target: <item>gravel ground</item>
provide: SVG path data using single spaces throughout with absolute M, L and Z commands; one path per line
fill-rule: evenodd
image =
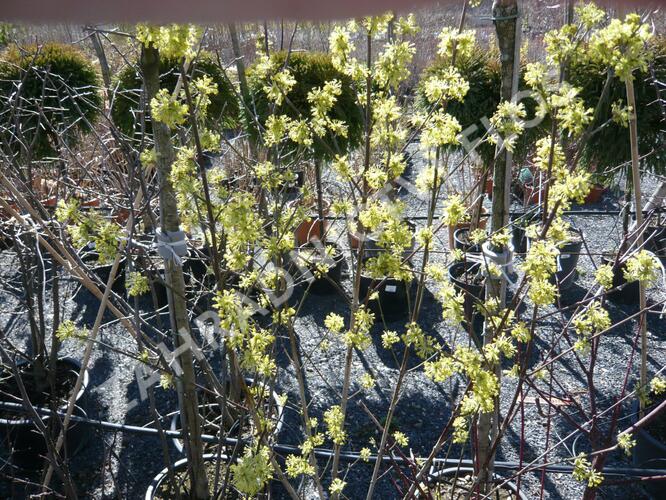
M 88 445 L 70 463 L 82 498 L 142 498 L 146 488 L 163 463 L 158 440 L 153 437 L 91 430 Z M 137 352 L 136 344 L 130 335 L 109 316 L 101 332 L 101 343 L 94 353 L 90 369 L 90 384 L 85 405 L 89 416 L 109 421 L 144 426 L 151 420 L 146 401 L 131 407 L 129 402 L 139 397 L 133 361 L 118 351 Z M 333 340 L 326 351 L 316 348 L 326 333 L 322 320 L 331 311 L 348 317 L 348 307 L 338 296 L 306 298 L 297 322 L 297 331 L 306 366 L 307 389 L 313 415 L 320 417 L 326 409 L 338 401 L 343 379 L 345 346 Z M 416 457 L 427 454 L 447 421 L 456 400 L 464 388 L 461 380 L 454 379 L 444 384 L 436 384 L 426 379 L 421 368 L 414 368 L 406 377 L 395 417 L 396 426 L 409 436 L 409 449 Z M 358 381 L 368 371 L 378 381 L 374 390 L 362 392 L 350 403 L 348 421 L 350 443 L 345 449 L 358 451 L 378 436 L 372 423 L 358 403 L 362 402 L 380 416 L 388 406 L 397 375 L 401 350 L 392 353 L 382 348 L 379 336 L 385 327 L 378 324 L 373 331 L 373 343 L 365 352 L 355 352 L 352 369 L 353 391 L 359 389 Z M 595 373 L 596 394 L 601 408 L 605 408 L 619 391 L 631 353 L 631 343 L 637 324 L 632 320 L 604 335 Z M 525 391 L 524 417 L 514 419 L 498 453 L 498 460 L 518 460 L 521 447 L 526 461 L 539 456 L 545 448 L 547 419 L 540 414 L 534 402 L 534 392 Z M 19 313 L 18 290 L 11 288 L 16 279 L 15 257 L 10 250 L 0 254 L 0 327 L 19 345 L 26 342 L 26 318 Z M 604 210 L 617 209 L 617 193 L 607 193 L 600 204 L 584 207 L 600 215 L 571 217 L 582 230 L 591 253 L 598 254 L 619 240 L 618 217 L 603 214 Z M 295 407 L 298 400 L 297 384 L 287 356 L 288 340 L 279 337 L 276 348 L 278 362 L 277 391 L 289 395 L 285 427 L 278 440 L 283 443 L 299 444 L 299 417 Z M 439 340 L 454 343 L 468 342 L 464 333 L 443 323 L 440 309 L 429 289 L 425 296 L 420 322 L 424 330 Z M 66 314 L 82 326 L 92 327 L 99 302 L 84 290 L 79 291 L 71 281 L 67 287 Z M 650 337 L 649 370 L 654 371 L 663 366 L 666 356 L 666 322 L 651 314 L 649 325 Z M 583 487 L 568 474 L 546 474 L 544 498 L 561 499 L 580 498 Z M 556 365 L 553 377 L 567 391 L 576 394 L 587 387 L 572 356 L 564 356 Z M 567 317 L 555 314 L 539 322 L 533 365 L 545 354 Z M 563 299 L 567 304 L 582 298 L 592 282 L 593 266 L 600 264 L 598 255 L 592 260 L 584 255 L 579 262 L 579 278 Z M 371 467 L 358 464 L 344 477 L 348 484 L 345 493 L 352 499 L 364 498 Z M 645 498 L 639 486 L 602 486 L 601 498 Z M 157 388 L 155 392 L 159 410 L 165 414 L 176 409 L 175 393 Z M 569 434 L 572 428 L 562 417 L 552 416 L 550 443 Z M 523 478 L 521 487 L 529 498 L 539 498 L 540 474 L 532 473 Z M 375 498 L 400 498 L 395 488 L 385 477 L 380 483 Z M 424 205 L 411 194 L 402 193 L 410 215 L 424 215 Z M 62 354 L 80 358 L 84 349 L 78 341 L 66 341 Z M 563 459 L 572 456 L 573 441 L 569 438 L 549 459 Z M 515 383 L 504 377 L 501 407 L 506 411 Z M 637 309 L 610 304 L 609 308 L 614 321 L 622 319 Z M 0 482 L 0 496 L 11 497 L 10 481 L 6 478 Z M 405 318 L 387 323 L 386 328 L 402 332 Z M 664 290 L 654 289 L 649 292 L 650 300 L 664 300 Z M 610 457 L 610 464 L 629 464 L 619 453 Z M 451 449 L 449 457 L 469 456 L 467 450 Z M 654 180 L 646 179 L 643 192 L 650 193 Z M 280 485 L 273 487 L 276 498 L 284 497 Z M 587 448 L 582 438 L 577 446 L 578 452 Z M 151 307 L 145 301 L 142 309 L 149 314 Z M 582 394 L 579 398 L 585 406 L 590 403 Z M 414 356 L 409 365 L 415 367 L 419 360 Z M 176 459 L 175 449 L 170 444 L 170 454 Z M 566 347 L 561 340 L 555 349 Z M 631 376 L 638 376 L 635 366 Z

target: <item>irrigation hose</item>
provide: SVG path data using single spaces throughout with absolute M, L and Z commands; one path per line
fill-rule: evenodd
M 160 433 L 159 429 L 109 422 L 80 416 L 72 415 L 71 421 L 90 425 L 106 430 L 156 436 Z M 570 474 L 573 470 L 573 466 L 569 465 L 546 464 L 534 465 L 512 461 L 495 461 L 494 465 L 497 470 L 511 471 L 528 467 L 532 470 L 545 471 L 551 473 L 563 473 Z M 663 478 L 666 474 L 666 470 L 662 469 L 635 468 L 629 467 L 604 467 L 604 475 L 611 476 L 645 478 Z M 434 466 L 447 467 L 453 467 L 458 466 L 467 467 L 475 465 L 471 459 L 450 459 L 436 458 L 432 460 Z M 269 446 L 276 452 L 283 454 L 301 454 L 300 448 L 296 446 L 283 444 L 273 444 Z M 25 408 L 22 404 L 7 402 L 0 402 L 0 409 L 18 413 L 27 413 Z M 320 458 L 330 459 L 335 455 L 332 449 L 314 448 L 314 455 Z M 342 452 L 339 457 L 346 462 L 354 462 L 361 459 L 360 454 L 352 452 Z M 409 462 L 406 458 L 393 455 L 383 455 L 381 461 L 403 463 Z M 168 438 L 182 438 L 180 431 L 163 430 L 162 433 Z M 228 437 L 224 437 L 221 441 L 228 445 L 235 445 L 246 441 Z M 202 435 L 202 441 L 209 443 L 219 443 L 220 439 L 216 436 L 208 435 Z M 53 415 L 52 410 L 34 407 L 37 413 L 45 415 Z M 368 462 L 377 462 L 377 455 L 372 455 L 368 458 Z M 65 416 L 65 412 L 57 411 L 56 415 Z

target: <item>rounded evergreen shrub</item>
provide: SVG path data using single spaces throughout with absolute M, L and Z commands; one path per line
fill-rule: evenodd
M 208 108 L 207 126 L 214 130 L 219 130 L 237 127 L 239 120 L 239 106 L 234 89 L 221 68 L 209 53 L 203 52 L 197 56 L 188 73 L 191 80 L 206 75 L 217 85 L 218 93 L 211 96 L 211 102 Z M 142 76 L 137 66 L 126 66 L 119 74 L 116 80 L 115 95 L 112 106 L 111 115 L 114 123 L 125 134 L 132 137 L 141 133 L 141 115 L 143 111 L 143 106 L 141 102 Z M 173 92 L 176 86 L 180 73 L 181 63 L 180 59 L 160 57 L 160 86 Z M 152 131 L 149 119 L 146 119 L 146 133 L 151 135 Z
M 637 112 L 639 153 L 642 167 L 660 175 L 666 174 L 666 150 L 663 146 L 666 140 L 666 134 L 664 130 L 666 123 L 666 108 L 661 101 L 665 96 L 660 94 L 656 82 L 666 82 L 666 38 L 662 37 L 655 40 L 653 44 L 653 57 L 647 72 L 634 71 L 634 84 Z M 602 102 L 598 118 L 594 125 L 595 129 L 603 125 L 590 139 L 581 154 L 581 162 L 601 174 L 611 174 L 617 166 L 631 160 L 629 129 L 613 121 L 612 105 L 619 101 L 626 107 L 626 85 L 616 77 L 611 82 L 608 98 Z M 581 58 L 569 67 L 569 80 L 575 86 L 581 88 L 581 95 L 587 107 L 595 108 L 602 93 L 607 76 L 606 69 L 600 64 L 587 58 Z
M 482 118 L 490 118 L 495 112 L 500 101 L 501 77 L 501 69 L 498 50 L 476 45 L 469 55 L 459 54 L 456 60 L 456 67 L 460 74 L 469 84 L 469 89 L 463 101 L 452 100 L 446 103 L 446 111 L 457 119 L 464 130 L 471 126 L 477 126 L 477 131 L 466 138 L 471 142 L 482 137 L 487 131 L 482 122 Z M 429 105 L 425 96 L 425 82 L 431 77 L 444 73 L 449 66 L 450 61 L 439 58 L 423 71 L 417 90 L 417 105 L 423 109 L 428 109 Z M 514 157 L 517 161 L 523 161 L 530 152 L 530 146 L 542 132 L 544 124 L 530 129 L 526 129 L 517 142 Z M 494 159 L 496 146 L 485 141 L 475 149 L 486 166 Z M 536 108 L 536 101 L 530 98 L 526 98 L 520 101 L 525 105 L 528 119 L 533 118 Z M 521 76 L 521 82 L 520 89 L 524 88 L 524 83 Z
M 313 153 L 316 158 L 330 159 L 338 150 L 342 153 L 356 147 L 361 143 L 364 127 L 364 116 L 356 101 L 356 95 L 351 78 L 337 70 L 332 63 L 330 55 L 318 52 L 294 52 L 289 54 L 287 66 L 297 83 L 286 96 L 290 103 L 284 102 L 274 110 L 275 114 L 284 114 L 293 119 L 309 118 L 310 114 L 310 105 L 307 100 L 308 93 L 314 88 L 323 87 L 325 83 L 334 79 L 341 82 L 342 91 L 329 114 L 330 118 L 344 121 L 348 128 L 347 138 L 329 132 L 320 140 L 315 140 L 313 144 Z M 270 114 L 270 103 L 267 99 L 262 87 L 267 83 L 256 74 L 255 67 L 251 66 L 248 70 L 248 83 L 259 122 L 264 123 Z M 284 67 L 287 57 L 287 52 L 274 52 L 270 57 L 274 67 Z M 250 123 L 250 127 L 256 135 L 256 127 Z
M 2 140 L 11 145 L 14 151 L 22 151 L 17 141 L 21 141 L 31 148 L 34 159 L 55 155 L 58 148 L 58 135 L 71 146 L 80 135 L 88 132 L 100 113 L 103 103 L 99 88 L 98 76 L 92 63 L 77 49 L 71 45 L 48 43 L 43 45 L 33 45 L 25 47 L 9 46 L 0 57 L 0 98 L 2 102 L 0 121 Z M 21 131 L 15 130 L 17 122 Z

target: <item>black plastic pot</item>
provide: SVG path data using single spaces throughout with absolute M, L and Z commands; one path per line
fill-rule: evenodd
M 568 242 L 559 248 L 560 253 L 558 257 L 558 269 L 550 279 L 551 283 L 558 285 L 559 290 L 567 290 L 573 283 L 577 276 L 577 267 L 583 243 L 582 236 L 578 231 L 574 231 L 578 236 L 576 240 Z M 531 239 L 527 238 L 529 247 Z
M 475 276 L 480 270 L 480 264 L 475 262 L 462 261 L 453 263 L 448 269 L 449 280 L 453 283 L 456 288 L 464 294 L 464 306 L 465 320 L 468 324 L 472 323 L 473 331 L 477 337 L 474 341 L 479 341 L 483 330 L 483 315 L 477 311 L 475 306 L 483 302 L 485 290 L 484 284 L 473 283 L 468 277 Z
M 6 250 L 12 247 L 14 242 L 12 236 L 13 230 L 11 224 L 5 221 L 0 221 L 0 251 Z
M 189 256 L 184 259 L 183 266 L 183 270 L 186 275 L 186 279 L 194 280 L 198 282 L 202 282 L 209 276 L 208 269 L 212 264 L 211 250 L 207 246 L 195 251 L 190 250 Z
M 407 282 L 393 278 L 380 279 L 376 279 L 362 273 L 360 279 L 359 296 L 361 304 L 365 304 L 367 299 L 372 293 L 377 292 L 377 299 L 367 301 L 369 309 L 374 313 L 377 320 L 381 318 L 382 314 L 385 318 L 396 318 L 405 315 L 409 310 L 409 299 L 413 284 L 413 280 Z
M 666 475 L 666 444 L 652 436 L 646 429 L 639 429 L 634 433 L 634 437 L 636 444 L 632 450 L 632 459 L 634 467 L 639 467 L 651 469 L 664 469 Z M 664 486 L 662 482 L 647 481 L 643 483 L 643 489 L 654 498 L 664 498 Z M 632 403 L 633 424 L 637 422 L 639 406 L 637 400 Z M 655 419 L 666 419 L 666 415 L 661 414 Z
M 274 391 L 272 394 L 273 406 L 276 417 L 275 425 L 271 433 L 271 438 L 276 439 L 279 434 L 282 430 L 284 425 L 284 413 L 285 407 L 281 404 L 279 396 Z M 200 415 L 205 419 L 211 419 L 217 422 L 221 417 L 219 406 L 216 402 L 207 404 L 199 405 L 200 411 Z M 180 411 L 177 411 L 172 414 L 170 428 L 171 431 L 178 431 L 181 429 L 180 424 Z M 182 454 L 184 450 L 183 441 L 177 438 L 173 438 L 172 442 L 177 451 Z M 254 379 L 247 378 L 245 381 L 248 386 L 254 385 Z M 226 435 L 233 436 L 235 429 L 231 429 Z
M 108 282 L 113 264 L 102 264 L 98 263 L 99 255 L 90 245 L 83 249 L 80 255 L 82 261 L 89 266 L 90 266 L 93 272 L 101 281 L 104 285 Z M 115 279 L 112 286 L 112 290 L 117 293 L 122 293 L 125 289 L 126 257 L 121 257 Z
M 472 244 L 469 240 L 470 229 L 468 227 L 464 227 L 455 230 L 453 235 L 454 243 L 454 247 L 468 253 L 475 253 L 479 254 L 482 250 L 480 244 Z
M 310 273 L 315 276 L 309 287 L 310 292 L 319 295 L 323 295 L 338 292 L 340 287 L 344 257 L 341 247 L 334 243 L 326 242 L 325 247 L 334 247 L 334 254 L 329 258 L 322 256 L 317 258 L 317 263 L 304 261 L 300 259 L 299 265 L 304 266 L 309 269 Z M 324 276 L 317 277 L 313 271 L 317 264 L 323 261 L 330 267 Z M 311 243 L 307 243 L 299 248 L 299 252 L 307 249 L 316 248 L 315 244 Z
M 47 446 L 44 437 L 29 418 L 2 418 L 0 422 L 0 443 L 6 447 L 11 456 L 11 464 L 21 469 L 34 470 L 41 469 L 44 463 L 44 458 L 47 454 Z M 79 422 L 70 422 L 66 435 L 65 444 L 68 456 L 72 456 L 78 452 L 87 439 L 86 426 Z M 86 369 L 82 386 L 76 397 L 75 415 L 84 417 L 88 416 L 80 405 L 90 380 Z M 72 358 L 62 358 L 57 361 L 70 367 L 72 372 L 78 374 L 82 364 Z M 50 416 L 42 416 L 42 421 L 48 426 Z M 60 410 L 65 411 L 67 406 L 63 406 Z M 25 362 L 18 365 L 25 365 Z M 14 399 L 9 402 L 16 402 Z
M 665 259 L 666 257 L 666 226 L 648 226 L 646 229 L 644 234 L 645 248 L 654 253 L 660 258 Z
M 151 500 L 164 497 L 156 497 L 162 484 L 166 481 L 168 481 L 168 468 L 165 468 L 157 474 L 146 491 L 144 500 Z M 175 473 L 181 473 L 187 470 L 187 458 L 176 461 L 173 465 L 173 469 Z M 204 460 L 208 462 L 212 461 L 221 460 L 228 462 L 229 458 L 225 455 L 209 454 L 204 455 Z M 234 500 L 242 497 L 238 494 L 236 494 L 228 488 L 224 499 Z M 266 495 L 260 495 L 259 498 L 264 499 L 269 497 Z M 218 498 L 214 494 L 213 498 Z M 219 496 L 220 492 L 217 493 Z
M 450 479 L 458 477 L 462 478 L 469 475 L 474 475 L 474 469 L 471 467 L 453 467 L 431 472 L 429 476 L 429 483 L 432 485 L 437 483 L 446 482 Z M 505 481 L 502 477 L 497 474 L 494 474 L 493 479 L 495 484 L 502 484 L 502 488 L 522 500 L 528 500 L 528 498 L 523 492 L 519 492 L 516 484 L 511 481 Z M 463 494 L 461 498 L 465 497 Z M 436 498 L 440 498 L 437 495 Z
M 583 243 L 582 237 L 575 241 L 569 242 L 560 248 L 560 254 L 558 258 L 559 267 L 551 281 L 554 281 L 558 286 L 560 290 L 566 290 L 571 286 L 576 278 L 577 274 L 576 270 Z
M 612 284 L 613 290 L 607 294 L 607 298 L 614 302 L 624 304 L 632 304 L 634 305 L 639 303 L 639 290 L 640 286 L 638 281 L 628 283 L 624 277 L 625 262 L 613 267 L 613 277 Z M 602 264 L 607 265 L 613 265 L 615 262 L 615 256 L 611 254 L 606 254 L 601 257 Z M 622 287 L 623 288 L 615 289 L 618 287 Z
M 526 253 L 527 249 L 527 243 L 528 241 L 526 233 L 526 228 L 530 225 L 538 220 L 539 216 L 538 212 L 534 211 L 515 215 L 511 217 L 512 233 L 512 244 L 514 248 L 514 252 L 522 254 Z
M 363 246 L 363 259 L 377 257 L 382 252 L 388 251 L 386 249 L 379 246 L 377 238 L 372 234 L 366 234 L 365 239 L 365 243 Z M 403 259 L 409 259 L 416 246 L 416 241 L 415 236 L 412 236 L 411 245 L 402 252 Z M 355 235 L 351 236 L 352 249 L 357 253 L 360 243 L 360 238 Z M 414 234 L 416 226 L 410 221 L 404 221 L 409 228 L 411 233 Z
M 163 267 L 149 270 L 148 275 L 150 282 L 151 289 L 154 291 L 154 297 L 156 304 L 155 304 L 157 308 L 162 308 L 168 305 L 167 287 L 165 281 L 165 276 Z

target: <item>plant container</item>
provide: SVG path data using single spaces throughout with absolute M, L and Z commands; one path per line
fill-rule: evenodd
M 593 204 L 598 203 L 601 199 L 606 189 L 605 187 L 599 184 L 594 184 L 587 195 L 584 201 L 584 204 Z
M 649 250 L 662 259 L 666 259 L 666 226 L 648 226 L 644 232 L 645 249 Z
M 469 487 L 471 480 L 476 471 L 471 467 L 451 467 L 445 469 L 434 471 L 430 473 L 428 481 L 430 490 L 439 485 L 441 489 L 444 485 L 449 491 L 443 491 L 439 490 L 441 494 L 433 493 L 433 498 L 475 498 L 475 495 L 469 491 Z M 498 474 L 493 474 L 493 483 L 497 485 L 502 485 L 501 489 L 508 493 L 515 499 L 528 500 L 528 497 L 521 491 L 519 492 L 516 484 L 511 481 L 507 481 Z M 496 493 L 488 497 L 494 499 L 507 498 Z M 450 491 L 454 486 L 455 482 L 455 491 Z M 470 477 L 470 480 L 465 479 Z
M 472 325 L 472 332 L 476 335 L 475 342 L 479 342 L 483 329 L 483 315 L 475 309 L 477 305 L 483 303 L 485 291 L 485 280 L 480 272 L 482 266 L 477 262 L 462 261 L 456 262 L 449 266 L 448 271 L 449 279 L 458 290 L 463 293 L 464 299 L 464 308 L 465 322 Z
M 572 285 L 577 275 L 576 270 L 580 255 L 583 243 L 582 234 L 577 233 L 577 237 L 560 247 L 560 254 L 558 257 L 558 268 L 554 276 L 551 280 L 555 282 L 560 290 L 566 290 Z
M 470 231 L 469 227 L 456 229 L 453 236 L 454 238 L 454 247 L 463 251 L 463 252 L 479 254 L 482 252 L 481 245 L 479 244 L 474 244 L 469 241 L 469 237 Z
M 640 286 L 638 281 L 628 283 L 624 276 L 624 270 L 627 265 L 623 262 L 615 264 L 615 255 L 611 253 L 602 255 L 601 260 L 603 265 L 613 265 L 613 277 L 612 284 L 613 290 L 607 293 L 607 298 L 612 301 L 617 303 L 629 305 L 635 305 L 639 303 Z
M 365 304 L 367 299 L 367 303 L 370 310 L 375 313 L 376 319 L 379 319 L 382 315 L 386 318 L 397 318 L 403 316 L 409 312 L 409 305 L 410 295 L 413 284 L 413 279 L 408 282 L 391 277 L 383 278 L 374 278 L 362 272 L 360 277 L 359 298 L 361 304 Z M 373 300 L 369 300 L 369 296 L 376 292 L 378 297 Z
M 162 492 L 162 487 L 168 480 L 168 468 L 165 468 L 157 474 L 147 489 L 143 500 L 171 500 L 175 494 L 168 490 Z M 187 457 L 177 461 L 173 464 L 172 468 L 176 476 L 176 482 L 183 488 L 179 493 L 179 498 L 189 498 L 189 493 L 185 485 L 189 484 L 187 477 Z M 231 460 L 225 454 L 205 454 L 203 458 L 206 464 L 211 464 L 211 477 L 209 477 L 209 486 L 212 486 L 215 472 L 214 465 L 220 460 L 227 463 Z M 244 498 L 241 494 L 232 488 L 231 485 L 227 485 L 226 491 L 211 492 L 211 498 L 223 498 L 229 500 L 234 500 Z M 220 482 L 223 483 L 227 475 L 224 467 L 220 467 Z M 270 493 L 258 495 L 256 498 L 263 500 L 270 498 Z
M 325 239 L 325 237 L 330 225 L 328 221 L 319 219 L 318 210 L 316 204 L 310 206 L 308 211 L 310 215 L 297 226 L 294 232 L 294 237 L 297 248 L 309 242 L 313 239 Z M 328 216 L 330 204 L 327 200 L 323 200 L 323 217 Z M 288 204 L 289 209 L 293 211 L 300 200 L 296 200 Z
M 33 470 L 41 469 L 44 463 L 44 458 L 47 454 L 47 444 L 43 436 L 30 418 L 9 416 L 9 412 L 4 412 L 4 418 L 0 418 L 0 440 L 10 452 L 12 465 L 22 469 Z M 67 452 L 70 457 L 78 452 L 87 438 L 84 424 L 77 422 L 70 422 L 66 435 L 65 444 Z M 59 371 L 65 379 L 55 382 L 68 383 L 74 383 L 82 365 L 76 360 L 69 358 L 60 358 L 57 363 Z M 75 415 L 86 417 L 86 413 L 80 406 L 89 382 L 88 370 L 85 370 L 82 386 L 76 396 Z M 10 373 L 8 378 L 3 381 L 2 393 L 8 393 L 14 395 L 7 401 L 14 402 L 21 398 L 18 387 L 7 388 L 8 382 L 14 379 Z M 30 394 L 29 385 L 26 378 L 25 384 L 32 402 L 36 407 L 47 407 L 47 395 Z M 50 417 L 46 415 L 40 415 L 44 424 L 48 426 Z M 16 366 L 20 369 L 28 366 L 28 362 L 18 362 Z M 59 409 L 64 412 L 67 408 L 65 401 Z
M 307 243 L 299 248 L 298 255 L 298 264 L 300 268 L 308 268 L 309 274 L 313 275 L 313 280 L 309 286 L 309 292 L 319 295 L 323 295 L 338 292 L 340 287 L 344 257 L 341 247 L 334 243 L 325 242 L 324 246 L 332 249 L 332 254 L 328 253 L 321 247 L 312 243 Z M 318 276 L 315 270 L 317 266 L 323 264 L 327 266 L 327 270 L 324 275 Z
M 363 247 L 363 259 L 379 256 L 378 254 L 387 250 L 378 245 L 379 239 L 376 234 L 369 233 L 365 235 L 365 243 Z M 403 259 L 410 259 L 416 247 L 416 240 L 414 235 L 416 227 L 413 222 L 406 220 L 403 222 L 408 226 L 412 236 L 411 244 L 403 252 Z M 351 249 L 357 252 L 360 246 L 361 236 L 357 233 L 349 233 L 350 243 Z
M 202 396 L 210 401 L 199 405 L 199 412 L 203 422 L 202 428 L 204 434 L 215 435 L 219 432 L 221 413 L 219 406 L 215 399 L 202 393 Z M 271 390 L 272 407 L 273 415 L 275 415 L 275 426 L 270 435 L 275 440 L 280 433 L 284 425 L 284 405 L 281 404 L 279 395 Z M 172 414 L 170 428 L 171 431 L 180 431 L 180 411 L 177 411 Z M 226 436 L 242 437 L 243 429 L 238 429 L 238 422 L 235 422 L 234 426 L 226 432 Z M 184 449 L 182 440 L 178 438 L 173 438 L 172 442 L 178 453 L 183 453 Z M 249 386 L 255 386 L 254 379 L 246 378 L 245 383 Z M 211 445 L 211 450 L 218 448 L 216 443 Z M 234 446 L 230 446 L 230 452 L 233 451 Z M 268 391 L 271 387 L 265 386 Z M 223 447 L 228 448 L 224 444 Z
M 554 275 L 550 278 L 550 282 L 557 285 L 559 290 L 565 290 L 571 287 L 577 276 L 577 267 L 583 243 L 583 239 L 582 232 L 574 229 L 569 232 L 571 237 L 569 241 L 558 247 L 560 252 L 557 258 L 557 269 Z M 528 251 L 532 241 L 528 236 L 527 240 L 528 246 Z
M 666 436 L 666 416 L 662 413 L 645 427 L 638 430 L 634 433 L 634 437 L 636 444 L 632 450 L 632 459 L 634 467 L 653 469 L 662 469 L 666 472 L 666 444 L 663 440 Z M 655 481 L 646 481 L 641 484 L 646 491 L 653 499 L 664 498 L 664 486 L 663 482 Z M 632 407 L 633 423 L 637 423 L 639 407 L 638 402 L 634 400 Z M 655 428 L 660 429 L 663 434 L 660 439 L 653 433 Z
M 91 267 L 92 272 L 99 278 L 104 285 L 108 283 L 113 263 L 99 263 L 99 254 L 94 250 L 94 245 L 90 244 L 80 252 L 80 259 L 86 264 Z M 112 290 L 117 293 L 122 293 L 125 289 L 125 277 L 126 259 L 125 257 L 121 257 L 115 279 L 112 285 Z

